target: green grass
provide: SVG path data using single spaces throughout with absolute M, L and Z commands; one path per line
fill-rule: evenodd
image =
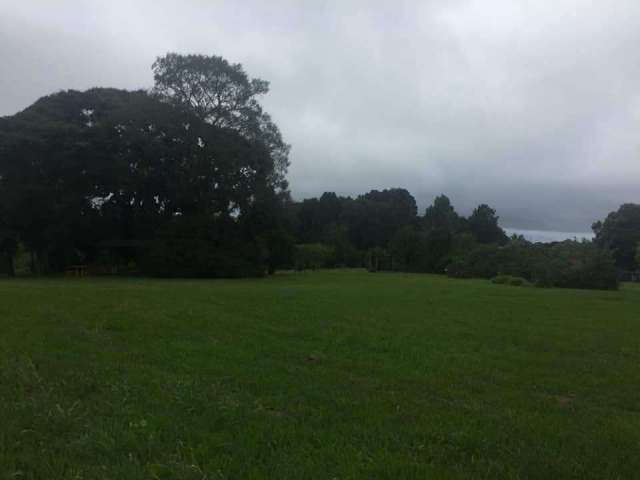
M 264 280 L 206 281 L 172 281 L 133 279 L 65 279 L 0 281 L 0 479 L 165 479 L 542 478 L 638 478 L 640 474 L 640 289 L 629 285 L 616 292 L 512 288 L 483 281 L 452 280 L 435 276 L 333 271 L 280 275 Z

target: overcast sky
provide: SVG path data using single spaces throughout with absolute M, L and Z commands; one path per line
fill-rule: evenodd
M 417 198 L 421 212 L 436 194 L 446 193 L 460 212 L 466 214 L 478 203 L 488 203 L 498 209 L 503 226 L 571 231 L 588 231 L 591 223 L 626 201 L 640 201 L 640 0 L 555 0 L 321 1 L 110 0 L 106 1 L 39 0 L 0 0 L 0 115 L 10 115 L 26 107 L 41 96 L 62 89 L 84 89 L 95 86 L 148 89 L 152 84 L 151 65 L 156 56 L 169 52 L 215 54 L 243 64 L 250 75 L 271 81 L 271 91 L 262 101 L 292 146 L 289 178 L 295 199 L 330 191 L 354 195 L 374 188 L 405 187 Z

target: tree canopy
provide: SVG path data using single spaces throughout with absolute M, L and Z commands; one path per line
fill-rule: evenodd
M 93 256 L 101 242 L 121 243 L 149 240 L 160 226 L 177 216 L 205 215 L 212 220 L 232 219 L 239 223 L 273 188 L 272 177 L 277 166 L 262 144 L 250 141 L 235 131 L 212 125 L 190 112 L 162 102 L 142 91 L 133 92 L 111 89 L 93 89 L 85 92 L 67 91 L 42 98 L 29 108 L 0 122 L 0 201 L 6 214 L 4 221 L 36 255 L 43 270 L 61 268 L 75 256 Z
M 464 221 L 456 212 L 449 199 L 446 195 L 442 194 L 434 199 L 433 204 L 426 208 L 424 216 L 424 222 L 425 228 L 429 231 L 441 230 L 451 234 L 464 228 Z
M 473 212 L 468 220 L 469 228 L 476 238 L 481 243 L 490 243 L 505 244 L 509 239 L 498 223 L 499 218 L 496 214 L 496 210 L 485 204 L 480 204 Z
M 283 183 L 289 163 L 288 156 L 290 147 L 284 142 L 279 129 L 259 103 L 258 97 L 269 92 L 269 82 L 258 78 L 250 78 L 244 70 L 241 64 L 233 64 L 219 56 L 193 55 L 183 55 L 175 53 L 169 53 L 164 56 L 158 57 L 152 66 L 155 84 L 153 91 L 162 100 L 192 112 L 199 118 L 216 127 L 235 130 L 249 140 L 261 143 L 272 157 L 275 167 L 272 173 L 274 182 Z
M 617 211 L 609 213 L 605 220 L 594 223 L 592 227 L 595 234 L 595 242 L 602 248 L 610 249 L 613 253 L 617 266 L 622 269 L 629 270 L 640 268 L 640 263 L 636 257 L 636 250 L 640 240 L 640 204 L 627 203 L 620 206 Z

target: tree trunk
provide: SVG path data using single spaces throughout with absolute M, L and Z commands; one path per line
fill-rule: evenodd
M 14 259 L 13 255 L 9 254 L 6 254 L 7 274 L 11 277 L 15 277 L 15 272 Z
M 37 269 L 36 265 L 35 254 L 33 250 L 30 250 L 30 269 L 32 274 L 35 275 L 37 274 L 36 267 Z
M 46 251 L 38 250 L 31 253 L 32 273 L 39 276 L 47 273 L 48 267 L 48 256 Z
M 45 251 L 38 254 L 39 273 L 40 275 L 44 275 L 48 273 L 49 268 L 48 257 L 48 252 Z

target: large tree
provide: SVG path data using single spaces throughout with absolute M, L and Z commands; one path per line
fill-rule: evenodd
M 290 147 L 285 143 L 277 126 L 259 103 L 258 98 L 269 92 L 269 82 L 258 78 L 250 78 L 244 70 L 241 64 L 233 64 L 219 56 L 193 55 L 183 55 L 175 53 L 169 53 L 162 57 L 158 57 L 152 66 L 155 82 L 154 93 L 164 100 L 191 111 L 201 119 L 216 127 L 233 129 L 249 140 L 260 142 L 273 158 L 276 167 L 273 173 L 273 181 L 286 189 L 284 179 L 288 165 L 288 155 Z
M 465 221 L 456 212 L 447 196 L 442 194 L 435 198 L 433 204 L 426 208 L 424 216 L 421 223 L 424 230 L 426 251 L 424 264 L 428 271 L 435 272 L 442 272 L 448 262 L 453 245 L 455 234 L 462 230 Z
M 406 189 L 398 188 L 392 188 L 380 191 L 374 190 L 359 196 L 355 201 L 346 203 L 343 217 L 348 226 L 351 238 L 355 246 L 361 249 L 366 249 L 376 247 L 386 247 L 398 230 L 407 225 L 412 225 L 416 223 L 417 206 L 414 198 Z
M 160 101 L 144 92 L 129 92 L 112 89 L 93 89 L 86 92 L 68 91 L 45 97 L 24 111 L 0 122 L 0 203 L 9 214 L 5 221 L 34 254 L 41 269 L 60 269 L 80 255 L 85 257 L 93 255 L 98 245 L 107 241 L 118 244 L 150 240 L 158 229 L 176 216 L 207 218 L 215 220 L 219 225 L 238 224 L 273 187 L 274 161 L 262 144 L 248 140 L 233 130 L 216 127 L 189 112 Z
M 468 224 L 471 231 L 479 243 L 493 243 L 502 245 L 508 243 L 508 237 L 502 228 L 498 224 L 499 217 L 496 215 L 496 211 L 492 208 L 485 204 L 481 204 L 474 210 L 468 220 Z
M 426 208 L 423 220 L 423 225 L 427 231 L 436 230 L 443 230 L 452 234 L 456 233 L 464 229 L 466 225 L 465 219 L 459 216 L 452 205 L 449 199 L 446 195 L 442 194 L 435 198 L 433 204 Z
M 632 270 L 638 268 L 640 264 L 635 258 L 637 245 L 640 241 L 640 204 L 622 204 L 617 211 L 609 213 L 604 222 L 597 221 L 592 227 L 595 234 L 595 241 L 597 245 L 603 248 L 612 250 L 616 263 L 617 267 L 627 270 Z
M 351 199 L 337 196 L 334 192 L 325 192 L 318 198 L 305 199 L 296 206 L 296 235 L 300 243 L 314 243 L 326 241 L 328 235 L 331 236 L 334 232 L 335 227 L 341 222 L 342 213 L 346 205 Z
M 425 233 L 418 231 L 413 225 L 406 225 L 398 230 L 394 236 L 390 241 L 388 247 L 388 251 L 392 259 L 392 269 L 400 271 L 410 272 L 429 271 L 428 259 L 429 260 L 428 242 Z
M 18 248 L 18 240 L 17 233 L 8 226 L 7 220 L 8 215 L 4 212 L 0 203 L 0 273 L 5 273 L 12 277 L 15 276 L 14 258 Z

